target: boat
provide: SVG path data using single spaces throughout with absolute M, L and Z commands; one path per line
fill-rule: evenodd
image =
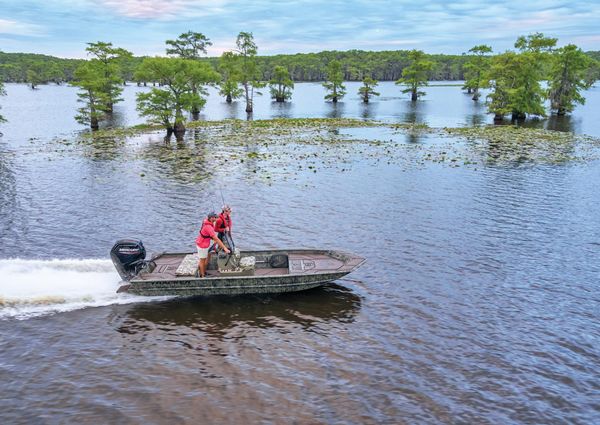
M 141 241 L 136 239 L 121 239 L 115 243 L 110 253 L 112 261 L 123 281 L 117 292 L 121 292 L 146 296 L 175 296 L 269 294 L 307 290 L 332 282 L 350 273 L 365 262 L 364 258 L 346 252 L 334 250 L 299 249 L 240 251 L 236 249 L 230 254 L 220 253 L 211 255 L 205 278 L 196 276 L 198 260 L 197 254 L 188 252 L 163 252 L 146 257 L 146 250 Z

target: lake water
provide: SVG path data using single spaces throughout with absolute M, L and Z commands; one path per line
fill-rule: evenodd
M 4 423 L 297 423 L 301 424 L 460 423 L 596 423 L 600 421 L 600 298 L 597 289 L 600 272 L 600 163 L 595 160 L 559 164 L 482 162 L 476 166 L 451 166 L 447 163 L 412 161 L 419 152 L 452 143 L 470 149 L 468 142 L 426 134 L 418 138 L 380 128 L 341 129 L 330 137 L 340 138 L 339 146 L 326 151 L 320 144 L 236 145 L 200 130 L 187 131 L 184 141 L 165 143 L 160 132 L 97 144 L 76 142 L 76 133 L 86 129 L 73 121 L 76 105 L 75 89 L 46 85 L 35 91 L 8 83 L 1 113 L 10 121 L 0 129 L 0 245 L 0 420 Z M 115 293 L 120 281 L 107 255 L 116 238 L 140 237 L 149 251 L 192 249 L 201 216 L 221 203 L 221 193 L 233 207 L 236 243 L 242 248 L 331 247 L 362 254 L 368 260 L 363 267 L 329 287 L 281 296 L 174 299 L 150 299 Z M 355 117 L 397 122 L 422 122 L 434 127 L 491 123 L 491 117 L 456 87 L 429 87 L 427 99 L 413 106 L 391 82 L 379 85 L 382 96 L 367 106 L 359 102 L 356 83 L 348 83 L 348 96 L 338 106 L 323 102 L 320 84 L 297 84 L 292 104 L 278 105 L 265 96 L 256 100 L 254 119 L 277 117 Z M 600 89 L 587 91 L 587 103 L 568 118 L 529 121 L 526 125 L 555 128 L 599 137 Z M 245 116 L 243 103 L 228 105 L 212 95 L 201 117 L 210 120 Z M 132 101 L 138 88 L 126 87 L 114 125 L 141 123 Z M 251 161 L 216 162 L 217 154 L 235 159 L 243 149 L 268 151 L 273 155 Z M 377 139 L 390 144 L 379 148 L 366 142 Z

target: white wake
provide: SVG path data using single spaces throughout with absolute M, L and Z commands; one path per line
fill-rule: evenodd
M 120 278 L 110 260 L 96 259 L 27 260 L 19 259 L 0 259 L 0 319 L 12 317 L 21 319 L 35 316 L 84 308 L 153 300 L 150 298 L 115 293 L 120 284 Z

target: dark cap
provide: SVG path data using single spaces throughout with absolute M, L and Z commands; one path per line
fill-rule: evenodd
M 208 219 L 213 218 L 218 218 L 218 215 L 214 212 L 210 212 L 207 217 Z

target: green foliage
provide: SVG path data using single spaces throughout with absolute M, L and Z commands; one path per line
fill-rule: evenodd
M 528 52 L 538 54 L 551 52 L 555 46 L 557 42 L 556 38 L 545 37 L 542 33 L 536 33 L 526 36 L 520 36 L 515 43 L 514 47 L 523 52 Z
M 131 57 L 133 54 L 125 49 L 113 47 L 112 43 L 108 43 L 99 41 L 95 43 L 85 43 L 89 46 L 86 49 L 89 55 L 93 56 L 94 59 L 99 61 L 105 64 L 113 63 L 113 62 L 126 57 Z
M 177 97 L 170 91 L 153 88 L 149 91 L 151 92 L 137 94 L 137 106 L 136 108 L 140 115 L 149 118 L 149 122 L 153 124 L 159 124 L 168 130 L 173 130 L 174 124 L 175 112 L 177 108 Z
M 327 100 L 331 100 L 334 104 L 346 94 L 345 87 L 343 84 L 344 74 L 343 74 L 340 62 L 336 60 L 332 60 L 328 65 L 327 70 L 327 81 L 323 85 L 328 92 L 324 98 Z
M 112 47 L 112 43 L 100 42 L 88 43 L 86 50 L 92 58 L 89 62 L 91 66 L 97 68 L 102 78 L 102 85 L 100 89 L 106 104 L 105 110 L 112 113 L 113 104 L 123 100 L 120 96 L 123 90 L 122 83 L 124 80 L 121 67 L 124 60 L 132 57 L 131 53 L 125 49 Z
M 146 58 L 138 70 L 139 75 L 135 75 L 138 79 L 142 76 L 160 84 L 161 88 L 154 88 L 148 93 L 141 93 L 137 95 L 137 108 L 143 116 L 149 117 L 151 122 L 163 124 L 168 131 L 185 131 L 185 118 L 183 112 L 188 111 L 199 110 L 204 106 L 206 91 L 202 86 L 211 83 L 215 83 L 219 80 L 219 76 L 208 63 L 187 59 L 154 57 L 156 58 Z
M 88 125 L 93 129 L 98 129 L 100 121 L 106 118 L 109 99 L 104 90 L 105 86 L 105 77 L 103 71 L 92 62 L 85 62 L 76 69 L 71 85 L 78 87 L 82 90 L 77 94 L 79 98 L 78 101 L 83 103 L 83 107 L 78 109 L 78 114 L 74 118 L 81 124 Z
M 31 62 L 26 72 L 26 81 L 31 88 L 34 89 L 40 84 L 46 82 L 44 64 L 45 63 L 38 61 Z
M 368 103 L 371 96 L 379 96 L 380 94 L 373 89 L 378 85 L 378 82 L 369 77 L 365 77 L 363 80 L 363 86 L 359 88 L 358 93 L 362 98 L 364 103 Z
M 34 89 L 41 84 L 47 84 L 48 82 L 52 82 L 59 84 L 63 82 L 65 78 L 65 73 L 58 63 L 54 62 L 50 62 L 50 63 L 39 60 L 31 60 L 26 62 L 27 65 L 25 82 Z
M 7 82 L 13 82 L 20 83 L 27 82 L 27 72 L 34 63 L 43 63 L 43 69 L 49 74 L 43 77 L 44 82 L 52 81 L 58 83 L 64 81 L 70 81 L 73 77 L 74 70 L 84 61 L 77 59 L 62 59 L 44 55 L 19 53 L 6 53 L 0 52 L 0 80 Z M 53 68 L 59 69 L 62 73 L 62 77 L 59 81 L 55 81 Z
M 486 72 L 489 66 L 489 59 L 486 55 L 492 52 L 492 47 L 485 45 L 473 46 L 469 51 L 472 55 L 467 63 L 463 67 L 465 79 L 465 83 L 462 89 L 467 89 L 473 92 L 472 100 L 476 101 L 479 99 L 480 95 L 479 89 L 487 87 L 490 84 L 486 77 Z
M 187 33 L 183 33 L 175 40 L 167 40 L 166 43 L 169 47 L 165 50 L 167 54 L 173 56 L 177 56 L 181 58 L 194 60 L 199 59 L 205 54 L 207 53 L 206 47 L 212 45 L 208 38 L 201 33 L 189 31 Z
M 531 56 L 521 53 L 507 52 L 493 58 L 489 74 L 492 91 L 489 96 L 488 110 L 498 117 L 511 114 L 513 118 L 524 118 L 527 114 L 545 116 L 544 102 L 546 95 L 540 84 L 539 74 L 531 60 Z
M 429 74 L 434 69 L 435 63 L 427 59 L 425 53 L 419 50 L 411 50 L 408 55 L 411 62 L 409 66 L 403 69 L 401 78 L 396 81 L 396 84 L 401 85 L 407 85 L 406 89 L 402 90 L 403 93 L 411 93 L 411 100 L 416 101 L 421 96 L 425 95 L 425 92 L 419 91 L 419 87 L 428 86 Z
M 218 70 L 220 71 L 222 78 L 220 85 L 219 84 L 220 89 L 219 94 L 226 97 L 226 100 L 229 104 L 234 99 L 240 98 L 244 94 L 244 90 L 239 87 L 240 76 L 239 74 L 238 57 L 232 52 L 224 52 L 219 61 Z
M 291 92 L 294 86 L 294 82 L 290 79 L 288 70 L 282 66 L 276 66 L 274 70 L 274 74 L 269 84 L 270 86 L 271 97 L 278 102 L 283 102 L 288 99 L 290 99 L 292 94 Z
M 264 56 L 256 56 L 256 61 L 260 74 L 259 81 L 270 81 L 275 66 L 283 66 L 287 68 L 293 81 L 325 81 L 327 64 L 332 60 L 339 60 L 345 81 L 361 81 L 366 75 L 378 81 L 395 81 L 401 77 L 402 70 L 410 64 L 407 50 L 387 51 L 373 51 L 349 50 L 347 51 L 326 51 L 315 53 L 310 53 Z M 25 82 L 29 62 L 39 60 L 45 63 L 47 68 L 54 63 L 63 71 L 64 77 L 63 81 L 71 81 L 76 67 L 83 61 L 78 59 L 65 59 L 35 54 L 13 53 L 0 53 L 0 79 L 6 82 Z M 436 64 L 430 74 L 430 81 L 466 79 L 464 66 L 471 58 L 471 54 L 461 55 L 430 54 L 426 57 Z M 135 69 L 143 62 L 144 57 L 130 57 L 120 62 L 123 79 L 131 82 Z M 600 69 L 592 63 L 589 73 L 589 80 L 600 79 Z M 219 57 L 199 59 L 209 62 L 216 68 L 220 61 Z M 585 52 L 590 57 L 600 60 L 600 51 Z
M 548 92 L 542 88 L 541 82 L 546 79 L 550 64 L 552 47 L 556 44 L 556 39 L 544 37 L 540 32 L 532 35 L 519 37 L 515 45 L 521 52 L 507 52 L 492 59 L 492 65 L 487 77 L 491 82 L 492 92 L 489 96 L 488 110 L 499 118 L 510 112 L 513 119 L 524 118 L 528 115 L 546 116 L 544 104 Z
M 63 69 L 56 63 L 52 63 L 46 70 L 46 76 L 47 82 L 53 82 L 58 85 L 65 81 L 65 74 Z
M 246 104 L 246 112 L 253 112 L 253 102 L 254 90 L 265 86 L 260 82 L 261 74 L 256 62 L 257 46 L 254 41 L 252 33 L 246 32 L 240 32 L 236 39 L 236 53 L 239 58 L 239 74 L 240 82 L 244 89 Z
M 590 67 L 587 71 L 585 79 L 587 83 L 592 84 L 596 81 L 600 79 L 600 51 L 589 51 L 584 54 L 592 59 Z
M 585 104 L 585 99 L 579 91 L 587 89 L 593 84 L 587 78 L 587 72 L 591 67 L 593 59 L 587 56 L 575 45 L 570 44 L 556 50 L 553 55 L 552 59 L 549 82 L 549 96 L 552 110 L 556 110 L 558 115 L 563 115 L 574 110 L 576 104 Z
M 166 45 L 172 47 L 166 49 L 167 55 L 175 55 L 183 59 L 194 60 L 200 60 L 203 54 L 206 54 L 206 47 L 212 45 L 208 38 L 201 33 L 189 31 L 188 32 L 180 35 L 177 40 L 167 40 Z M 204 104 L 203 102 L 202 105 L 193 105 L 191 111 L 193 115 L 197 115 Z M 195 81 L 191 81 L 192 94 L 196 95 L 200 89 Z

